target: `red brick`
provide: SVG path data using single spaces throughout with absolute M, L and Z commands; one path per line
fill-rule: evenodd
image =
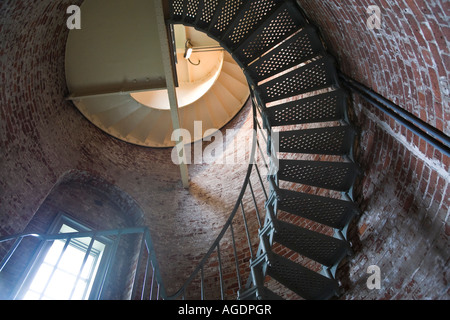
M 197 198 L 179 189 L 177 169 L 167 164 L 169 152 L 137 148 L 113 140 L 89 124 L 63 96 L 67 89 L 64 79 L 64 51 L 67 34 L 63 19 L 65 7 L 70 4 L 81 4 L 82 0 L 44 1 L 1 1 L 0 13 L 10 18 L 0 21 L 2 63 L 0 72 L 2 91 L 9 94 L 0 104 L 2 137 L 7 137 L 6 161 L 2 163 L 0 184 L 2 192 L 0 232 L 14 233 L 22 230 L 33 217 L 59 178 L 70 169 L 86 170 L 120 186 L 135 198 L 145 211 L 147 221 L 156 234 L 155 243 L 170 287 L 177 290 L 186 277 L 183 270 L 189 270 L 200 260 L 212 237 L 199 235 L 210 231 L 216 235 L 228 216 L 231 198 L 242 179 L 242 172 L 220 172 L 216 178 L 204 178 L 194 189 Z M 448 209 L 450 200 L 439 192 L 444 180 L 419 157 L 386 133 L 381 124 L 382 120 L 416 144 L 426 157 L 441 159 L 447 171 L 450 160 L 386 116 L 372 109 L 373 114 L 381 120 L 374 121 L 361 114 L 357 115 L 364 124 L 360 129 L 365 133 L 360 140 L 362 165 L 368 169 L 362 181 L 363 189 L 361 196 L 368 205 L 356 228 L 363 242 L 345 267 L 354 283 L 350 282 L 343 298 L 362 298 L 375 299 L 401 297 L 407 299 L 412 297 L 429 298 L 420 288 L 424 286 L 431 291 L 442 292 L 442 269 L 435 265 L 435 246 L 446 245 L 450 232 L 447 222 L 444 231 L 423 235 L 420 214 L 424 211 L 430 216 L 435 216 L 436 201 L 442 203 L 441 212 Z M 439 78 L 448 78 L 450 65 L 447 44 L 449 29 L 442 17 L 449 17 L 449 1 L 406 0 L 397 2 L 379 0 L 383 13 L 383 29 L 371 31 L 365 27 L 365 6 L 369 1 L 357 5 L 348 1 L 300 0 L 305 10 L 321 28 L 331 51 L 340 60 L 342 69 L 359 81 L 365 83 L 409 110 L 419 105 L 418 115 L 427 122 L 435 121 L 438 128 L 444 127 L 450 116 L 444 107 Z M 377 292 L 366 292 L 364 268 L 373 263 L 379 263 L 384 267 L 385 281 L 395 285 Z M 424 269 L 440 277 L 427 277 L 420 282 L 412 276 L 416 269 L 420 274 Z M 213 209 L 206 205 L 210 200 L 221 205 Z M 237 119 L 238 123 L 250 125 L 243 115 Z M 201 169 L 192 168 L 195 177 L 201 177 Z M 307 221 L 289 217 L 296 223 L 307 225 Z M 210 198 L 202 188 L 216 191 Z M 354 106 L 370 107 L 356 99 Z M 241 261 L 248 261 L 248 256 L 240 255 Z M 210 265 L 217 267 L 216 255 Z M 225 273 L 225 279 L 232 279 L 231 273 Z M 430 194 L 423 201 L 424 194 L 428 189 Z M 235 292 L 235 283 L 227 292 Z M 149 164 L 162 164 L 158 169 Z M 314 192 L 313 188 L 303 188 L 308 192 Z M 168 214 L 168 207 L 176 213 Z M 326 230 L 315 225 L 321 232 Z
M 433 68 L 429 68 L 428 70 L 431 83 L 431 87 L 433 91 L 434 95 L 434 97 L 438 103 L 442 101 L 441 96 L 441 92 L 439 80 L 438 76 L 436 72 Z

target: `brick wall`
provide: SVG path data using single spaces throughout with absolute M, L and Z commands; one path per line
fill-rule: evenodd
M 6 0 L 0 3 L 0 80 L 2 90 L 0 108 L 0 193 L 0 235 L 18 233 L 27 226 L 61 177 L 74 170 L 86 172 L 115 186 L 137 202 L 145 214 L 143 221 L 151 230 L 163 277 L 170 293 L 177 289 L 190 273 L 218 234 L 232 209 L 246 170 L 244 165 L 189 166 L 193 184 L 189 192 L 181 187 L 178 168 L 170 162 L 170 150 L 155 150 L 133 146 L 108 136 L 87 121 L 65 97 L 67 93 L 64 74 L 64 52 L 68 31 L 65 26 L 67 6 L 83 2 L 79 0 L 40 1 Z M 343 298 L 391 299 L 406 298 L 446 298 L 448 256 L 449 160 L 424 142 L 383 116 L 355 96 L 354 101 L 355 118 L 361 129 L 358 159 L 366 174 L 358 186 L 364 214 L 350 230 L 356 254 L 338 272 L 347 291 Z M 380 30 L 367 30 L 365 8 L 371 3 L 363 1 L 300 1 L 306 12 L 321 29 L 330 50 L 345 73 L 368 86 L 449 135 L 448 83 L 448 28 L 445 22 L 449 9 L 441 7 L 449 2 L 417 1 L 374 1 L 382 10 L 383 24 Z M 366 288 L 367 267 L 373 264 L 379 265 L 382 272 L 382 289 L 371 291 Z M 252 124 L 248 107 L 228 127 L 250 128 Z M 261 191 L 257 189 L 257 198 L 262 198 Z
M 66 10 L 69 5 L 82 4 L 82 0 L 38 1 L 7 0 L 0 3 L 0 77 L 1 81 L 0 126 L 0 199 L 0 235 L 8 235 L 22 232 L 34 217 L 55 185 L 69 172 L 84 172 L 110 184 L 134 200 L 145 213 L 142 223 L 150 228 L 165 283 L 170 294 L 178 289 L 205 253 L 218 234 L 232 209 L 243 182 L 246 170 L 246 165 L 190 166 L 191 186 L 189 190 L 182 189 L 179 168 L 171 162 L 171 149 L 153 149 L 138 147 L 113 138 L 101 131 L 84 118 L 74 105 L 66 100 L 67 91 L 64 72 L 64 53 L 68 31 L 66 27 Z M 250 108 L 246 107 L 227 128 L 233 127 L 247 129 L 252 127 Z
M 364 213 L 350 230 L 355 253 L 339 274 L 347 291 L 343 298 L 358 299 L 429 299 L 448 298 L 448 252 L 450 191 L 449 186 L 450 177 L 449 173 L 450 159 L 418 137 L 380 112 L 357 96 L 353 95 L 354 119 L 360 130 L 358 160 L 365 174 L 358 186 L 359 200 Z M 299 0 L 298 2 L 311 20 L 319 29 L 329 50 L 343 73 L 360 82 L 446 134 L 450 136 L 449 79 L 449 50 L 450 32 L 448 22 L 450 3 L 446 1 L 423 0 L 373 1 L 309 1 Z M 382 275 L 381 290 L 369 290 L 365 284 L 369 276 L 366 272 L 369 265 L 379 265 Z M 372 14 L 366 12 L 369 5 L 377 5 L 381 10 L 381 29 L 369 29 L 366 22 Z

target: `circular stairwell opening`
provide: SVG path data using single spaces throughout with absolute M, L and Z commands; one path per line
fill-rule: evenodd
M 70 30 L 66 47 L 66 81 L 70 93 L 69 98 L 77 108 L 89 121 L 108 134 L 126 142 L 142 146 L 163 148 L 174 147 L 172 119 L 167 95 L 164 69 L 161 62 L 162 57 L 155 19 L 150 15 L 154 10 L 152 2 L 138 0 L 127 3 L 120 1 L 97 0 L 84 2 L 81 7 L 83 14 L 83 26 L 81 30 Z M 188 130 L 194 138 L 194 125 L 196 121 L 202 123 L 202 134 L 211 129 L 221 129 L 234 118 L 246 103 L 250 93 L 244 73 L 228 52 L 224 51 L 219 45 L 204 33 L 181 25 L 174 25 L 177 34 L 176 43 L 178 63 L 177 70 L 179 85 L 177 89 L 179 104 L 179 115 L 181 128 Z M 188 44 L 194 48 L 189 60 L 184 58 Z
M 186 27 L 182 25 L 174 25 L 174 31 L 176 62 L 176 70 L 178 85 L 176 89 L 179 109 L 194 103 L 203 97 L 215 84 L 221 74 L 224 61 L 224 49 L 215 41 L 202 32 L 198 31 L 191 27 Z M 137 101 L 143 105 L 153 108 L 165 110 L 169 110 L 170 106 L 168 97 L 167 90 L 156 90 L 132 93 L 131 96 Z

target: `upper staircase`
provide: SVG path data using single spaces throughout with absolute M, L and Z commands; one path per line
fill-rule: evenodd
M 77 98 L 74 103 L 83 115 L 98 127 L 112 136 L 127 142 L 146 147 L 172 147 L 176 144 L 172 139 L 173 129 L 169 104 L 166 89 L 155 91 L 147 91 L 130 94 L 119 94 L 107 96 Z M 181 127 L 189 131 L 193 142 L 195 134 L 194 126 L 195 120 L 202 123 L 202 138 L 206 131 L 215 128 L 221 128 L 229 122 L 242 108 L 249 96 L 249 91 L 245 77 L 230 55 L 226 52 L 221 52 L 220 67 L 217 73 L 217 77 L 206 91 L 193 101 L 186 103 L 180 109 Z M 190 87 L 195 89 L 195 83 L 188 83 L 179 94 L 182 98 Z

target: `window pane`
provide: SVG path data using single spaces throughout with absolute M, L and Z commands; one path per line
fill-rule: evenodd
M 45 292 L 45 295 L 52 299 L 59 300 L 68 300 L 70 296 L 73 286 L 74 286 L 76 277 L 65 272 L 64 271 L 56 270 Z
M 42 264 L 33 280 L 32 284 L 30 286 L 30 290 L 32 290 L 36 292 L 42 292 L 45 288 L 53 270 L 53 267 L 45 264 Z
M 32 291 L 28 291 L 24 297 L 23 300 L 39 300 L 40 296 L 40 294 L 38 294 Z
M 86 252 L 70 245 L 69 245 L 66 250 L 58 266 L 59 269 L 64 270 L 71 274 L 76 275 L 78 274 L 82 265 L 83 260 Z
M 65 224 L 63 224 L 60 229 L 59 233 L 72 233 L 80 231 L 78 230 L 77 230 Z
M 79 280 L 76 286 L 74 293 L 72 297 L 72 300 L 82 300 L 86 298 L 85 295 L 87 285 L 86 281 L 82 280 Z
M 45 258 L 44 262 L 49 264 L 51 265 L 55 265 L 57 262 L 60 256 L 62 251 L 65 244 L 65 241 L 60 240 L 56 240 L 52 245 Z
M 80 271 L 92 238 L 88 237 L 71 239 L 63 253 L 63 249 L 66 244 L 66 240 L 55 240 L 51 245 L 37 270 L 28 290 L 24 295 L 23 299 L 48 299 L 61 300 L 74 299 L 79 300 L 88 298 L 105 248 L 105 244 L 99 241 L 95 240 L 84 265 L 83 270 Z M 78 232 L 78 230 L 63 224 L 58 233 L 71 233 Z
M 94 267 L 95 259 L 92 255 L 90 255 L 87 260 L 81 274 L 81 278 L 86 279 L 87 279 L 91 276 L 91 272 L 92 272 Z

